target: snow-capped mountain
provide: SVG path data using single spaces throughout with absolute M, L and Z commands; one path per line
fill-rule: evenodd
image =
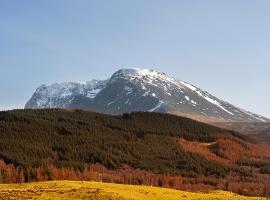
M 234 106 L 225 101 L 221 100 L 193 85 L 184 81 L 178 80 L 162 72 L 148 69 L 121 69 L 115 73 L 108 80 L 100 81 L 95 80 L 83 83 L 70 82 L 66 83 L 57 83 L 49 85 L 43 85 L 38 88 L 31 98 L 26 104 L 25 108 L 80 108 L 92 110 L 105 113 L 118 114 L 135 111 L 164 112 L 171 113 L 188 117 L 203 121 L 213 122 L 218 121 L 256 122 L 265 122 L 270 120 L 267 118 L 244 110 Z

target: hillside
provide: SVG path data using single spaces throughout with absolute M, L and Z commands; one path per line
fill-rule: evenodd
M 229 192 L 217 191 L 213 191 L 206 193 L 198 193 L 186 192 L 169 189 L 145 186 L 138 186 L 114 184 L 91 182 L 60 181 L 54 181 L 52 182 L 43 182 L 26 184 L 0 185 L 0 198 L 5 199 L 40 199 L 44 200 L 55 199 L 70 199 L 74 200 L 79 199 L 104 200 L 110 199 L 113 200 L 160 200 L 164 199 L 169 200 L 177 200 L 181 199 L 188 200 L 228 200 L 226 199 L 235 200 L 260 200 L 263 198 L 255 197 L 250 197 L 242 196 Z
M 232 122 L 227 122 L 225 123 L 213 123 L 213 125 L 223 128 L 236 131 L 247 135 L 256 134 L 270 134 L 270 123 L 256 123 Z
M 270 123 L 247 123 L 241 122 L 243 123 L 231 122 L 223 123 L 219 122 L 221 123 L 214 123 L 212 124 L 218 127 L 223 128 L 230 130 L 233 130 L 243 134 L 248 135 L 253 138 L 257 141 L 262 143 L 269 144 L 270 146 Z
M 0 158 L 3 160 L 0 164 L 1 171 L 0 180 L 5 183 L 31 181 L 68 179 L 75 180 L 102 180 L 108 182 L 154 185 L 189 190 L 201 190 L 216 189 L 231 190 L 238 193 L 255 195 L 264 192 L 265 184 L 263 180 L 269 179 L 270 169 L 270 151 L 269 147 L 256 143 L 248 137 L 234 132 L 208 125 L 189 119 L 161 113 L 135 113 L 113 116 L 78 110 L 55 110 L 17 110 L 5 112 L 0 112 Z
M 26 104 L 25 108 L 30 108 L 34 109 L 41 108 L 61 108 L 84 109 L 110 114 L 121 114 L 129 112 L 142 111 L 170 113 L 186 117 L 205 122 L 269 122 L 270 120 L 264 117 L 247 111 L 237 107 L 187 82 L 174 78 L 174 77 L 159 71 L 148 69 L 136 69 L 121 69 L 117 71 L 108 79 L 99 81 L 95 80 L 83 82 L 75 82 L 57 83 L 42 85 L 36 89 L 32 96 Z

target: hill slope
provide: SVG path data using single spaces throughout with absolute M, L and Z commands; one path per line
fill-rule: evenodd
M 57 160 L 56 164 L 60 166 L 80 168 L 86 163 L 100 163 L 111 169 L 117 168 L 124 163 L 136 168 L 140 168 L 157 171 L 159 173 L 163 173 L 168 172 L 180 174 L 200 173 L 201 174 L 209 172 L 215 174 L 226 173 L 227 169 L 220 165 L 218 168 L 216 163 L 212 163 L 199 156 L 185 152 L 178 143 L 178 139 L 182 138 L 187 140 L 205 142 L 213 142 L 220 138 L 226 138 L 238 141 L 246 142 L 250 139 L 232 131 L 228 131 L 211 126 L 188 119 L 166 114 L 152 113 L 138 113 L 126 114 L 122 116 L 113 116 L 77 110 L 78 111 L 46 110 L 18 110 L 20 111 L 0 112 L 0 147 L 1 145 L 0 157 L 9 162 L 24 166 L 31 166 L 40 165 L 47 159 L 57 156 Z
M 0 168 L 6 169 L 0 173 L 0 181 L 4 182 L 50 180 L 66 178 L 76 180 L 98 180 L 101 174 L 104 180 L 113 182 L 156 185 L 165 185 L 169 187 L 191 189 L 220 188 L 246 194 L 253 192 L 263 191 L 263 180 L 266 180 L 270 173 L 270 147 L 254 143 L 250 138 L 232 131 L 228 131 L 188 119 L 167 114 L 155 113 L 135 113 L 113 116 L 78 110 L 17 110 L 6 112 L 0 112 L 0 157 L 5 163 L 0 163 Z M 8 164 L 12 164 L 17 168 L 14 168 Z M 95 166 L 98 164 L 105 167 Z
M 160 200 L 164 199 L 169 200 L 177 200 L 181 199 L 190 200 L 198 200 L 196 199 L 205 200 L 228 200 L 226 199 L 235 200 L 258 200 L 262 198 L 256 197 L 248 197 L 242 196 L 229 192 L 218 191 L 214 191 L 206 193 L 198 193 L 186 192 L 169 189 L 152 187 L 142 186 L 138 186 L 114 184 L 91 182 L 58 181 L 54 181 L 52 182 L 46 182 L 25 184 L 9 185 L 0 185 L 0 198 L 5 199 L 40 199 L 44 200 L 49 199 L 73 199 L 71 200 L 80 199 L 103 200 L 111 199 L 112 200 L 155 200 L 159 199 Z
M 213 123 L 215 126 L 223 128 L 230 130 L 233 130 L 243 134 L 248 135 L 253 138 L 257 141 L 262 143 L 269 144 L 270 146 L 270 123 L 246 123 L 228 122 L 226 123 Z
M 202 121 L 211 122 L 221 121 L 254 122 L 265 122 L 270 120 L 266 118 L 244 110 L 234 106 L 229 103 L 224 101 L 189 83 L 177 79 L 162 72 L 146 69 L 123 69 L 114 73 L 108 80 L 102 81 L 95 80 L 83 83 L 77 83 L 73 82 L 57 84 L 45 85 L 40 86 L 33 95 L 30 100 L 26 103 L 25 108 L 81 108 L 109 114 L 120 114 L 135 111 L 143 111 L 171 113 L 191 118 Z

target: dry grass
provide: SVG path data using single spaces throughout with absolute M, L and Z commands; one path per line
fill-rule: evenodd
M 43 182 L 20 184 L 4 184 L 0 185 L 0 199 L 45 199 L 43 200 L 54 199 L 58 200 L 63 199 L 80 199 L 103 200 L 109 200 L 107 199 L 116 200 L 159 200 L 163 199 L 170 200 L 179 200 L 183 199 L 190 200 L 229 200 L 254 200 L 262 198 L 240 196 L 236 194 L 228 192 L 220 191 L 214 191 L 207 193 L 200 193 L 186 192 L 169 189 L 145 186 L 137 186 L 116 184 L 106 183 L 88 182 L 72 181 L 52 181 L 50 182 Z

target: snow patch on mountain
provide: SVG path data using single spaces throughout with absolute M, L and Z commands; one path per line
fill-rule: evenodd
M 124 87 L 125 90 L 127 95 L 131 94 L 133 90 L 131 87 L 127 86 Z
M 142 96 L 145 96 L 143 97 L 150 95 L 148 94 L 152 91 L 149 90 L 145 92 Z
M 103 89 L 99 88 L 97 89 L 95 89 L 88 91 L 86 97 L 91 98 L 91 99 L 95 98 L 98 93 Z
M 245 110 L 246 109 L 238 108 L 240 110 L 244 113 L 250 116 L 250 117 L 255 118 L 262 122 L 267 122 L 263 116 L 256 114 L 250 112 Z
M 155 107 L 147 111 L 152 112 L 153 112 L 160 108 L 162 105 L 163 103 L 164 105 L 164 101 L 160 100 L 159 101 Z

